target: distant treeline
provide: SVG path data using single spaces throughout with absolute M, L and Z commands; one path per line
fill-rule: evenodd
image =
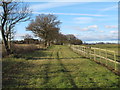
M 102 44 L 117 44 L 119 43 L 115 43 L 105 42 L 107 43 L 103 42 L 100 42 L 96 43 L 82 43 L 86 45 L 91 45 Z
M 72 34 L 66 35 L 61 34 L 61 35 L 56 38 L 60 37 L 58 38 L 60 39 L 56 39 L 50 43 L 53 44 L 59 45 L 70 44 L 79 45 L 83 43 L 80 39 L 77 38 L 73 35 Z M 44 42 L 44 40 L 40 40 L 32 38 L 30 35 L 26 35 L 24 39 L 25 40 L 15 40 L 11 41 L 11 43 L 16 44 L 43 44 Z

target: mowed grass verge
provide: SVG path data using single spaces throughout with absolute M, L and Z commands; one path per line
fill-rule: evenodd
M 98 64 L 97 64 L 93 61 L 85 58 L 75 53 L 66 46 L 61 46 L 57 45 L 51 47 L 46 50 L 40 50 L 32 53 L 26 54 L 24 54 L 22 58 L 4 58 L 3 61 L 3 88 L 48 88 L 115 88 L 119 87 L 118 80 L 119 80 L 119 76 L 116 75 L 110 71 L 106 68 Z

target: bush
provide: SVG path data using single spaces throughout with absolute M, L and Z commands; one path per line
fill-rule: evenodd
M 32 44 L 25 44 L 21 45 L 17 44 L 18 45 L 13 45 L 11 48 L 12 52 L 16 54 L 20 54 L 29 53 L 37 49 L 37 46 Z
M 25 53 L 29 53 L 34 51 L 38 49 L 38 47 L 34 44 L 14 44 L 12 45 L 11 46 L 11 50 L 14 55 L 24 54 Z M 4 45 L 2 48 L 2 57 L 3 57 L 7 56 Z

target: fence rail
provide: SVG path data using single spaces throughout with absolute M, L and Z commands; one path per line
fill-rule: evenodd
M 119 72 L 120 72 L 120 62 L 118 57 L 119 57 L 115 51 L 107 50 L 108 49 L 103 49 L 91 47 L 82 46 L 78 45 L 71 45 L 70 48 L 75 52 L 82 55 L 83 56 L 87 58 L 91 59 L 104 65 L 108 67 L 108 68 L 112 68 L 111 69 L 116 71 Z

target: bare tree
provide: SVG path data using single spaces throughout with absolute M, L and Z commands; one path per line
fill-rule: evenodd
M 55 45 L 56 44 L 63 45 L 68 43 L 68 39 L 67 39 L 66 35 L 65 35 L 61 33 L 59 33 L 56 39 Z
M 25 43 L 29 44 L 31 44 L 29 43 L 33 41 L 33 39 L 32 35 L 28 34 L 25 34 L 27 35 L 23 36 L 24 40 Z
M 8 43 L 9 37 L 11 37 L 11 35 L 14 30 L 15 25 L 20 22 L 24 22 L 30 19 L 31 14 L 31 10 L 29 9 L 28 5 L 23 3 L 24 2 L 18 2 L 15 0 L 1 0 L 0 3 L 0 7 L 2 10 L 0 13 L 0 25 L 2 26 L 1 35 L 2 33 L 2 38 L 4 42 L 5 47 L 7 54 L 10 54 L 11 53 Z
M 32 35 L 29 34 L 25 34 L 27 35 L 23 36 L 24 39 L 33 39 Z
M 51 40 L 55 39 L 55 34 L 59 32 L 59 27 L 60 21 L 56 19 L 58 18 L 54 15 L 50 14 L 45 15 L 47 14 L 41 14 L 37 16 L 35 20 L 32 20 L 32 21 L 26 29 L 31 31 L 37 36 L 43 39 L 44 40 L 44 44 L 46 48 L 49 42 L 50 45 Z
M 66 35 L 66 36 L 70 44 L 74 44 L 77 45 L 82 44 L 82 41 L 72 34 L 70 34 Z

